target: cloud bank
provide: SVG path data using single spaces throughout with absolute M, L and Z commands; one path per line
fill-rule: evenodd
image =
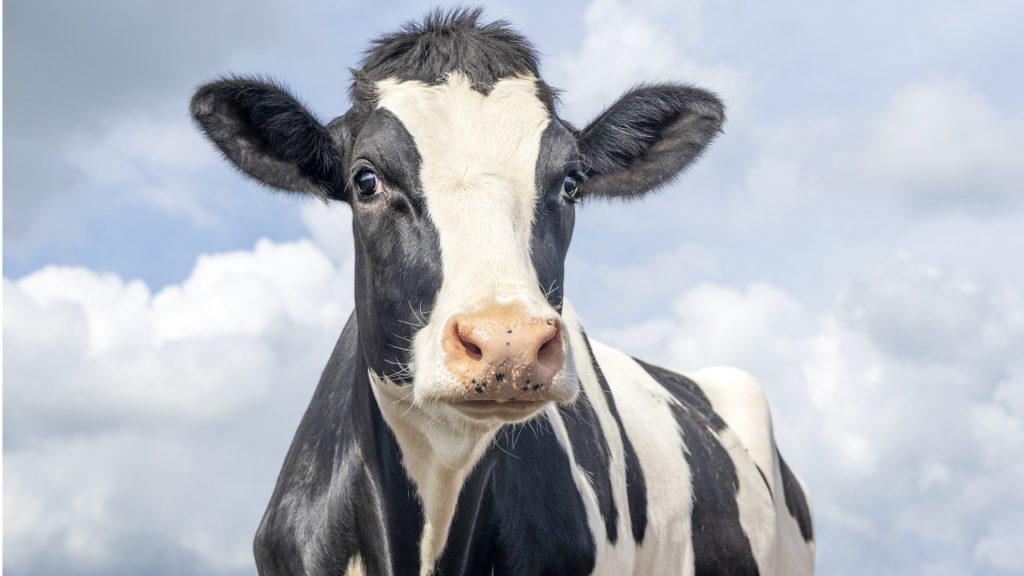
M 152 293 L 145 284 L 81 268 L 49 267 L 15 281 L 4 279 L 5 387 L 4 569 L 16 574 L 204 573 L 209 574 L 251 574 L 251 538 L 292 433 L 352 305 L 352 274 L 347 262 L 336 263 L 309 240 L 286 243 L 259 241 L 252 250 L 200 256 L 187 280 Z
M 8 386 L 6 424 L 5 529 L 6 567 L 16 574 L 174 572 L 237 574 L 252 572 L 249 544 L 288 441 L 351 304 L 351 263 L 306 240 L 289 243 L 260 242 L 251 250 L 201 256 L 187 280 L 152 294 L 144 284 L 79 268 L 47 268 L 16 281 L 4 280 L 5 381 L 29 385 Z M 811 310 L 782 288 L 763 282 L 741 288 L 700 282 L 672 298 L 670 315 L 639 323 L 590 324 L 593 334 L 632 353 L 681 370 L 716 364 L 741 365 L 763 381 L 772 403 L 781 448 L 813 490 L 823 573 L 1004 574 L 1024 569 L 1015 547 L 1024 521 L 1024 465 L 1008 456 L 1024 452 L 1024 363 L 1016 352 L 1024 348 L 1024 296 L 1016 286 L 988 283 L 927 264 L 903 253 L 851 281 L 826 310 Z M 343 215 L 311 205 L 306 218 L 322 240 L 346 228 Z

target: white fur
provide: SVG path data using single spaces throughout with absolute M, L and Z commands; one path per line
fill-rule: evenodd
M 506 78 L 496 83 L 487 95 L 472 89 L 471 82 L 463 73 L 453 72 L 440 86 L 414 81 L 385 80 L 378 83 L 379 107 L 391 111 L 411 134 L 421 159 L 420 176 L 428 214 L 438 231 L 442 265 L 442 284 L 427 325 L 417 333 L 413 345 L 414 396 L 420 402 L 459 397 L 464 388 L 446 367 L 441 343 L 444 326 L 453 315 L 490 303 L 518 303 L 528 313 L 542 318 L 556 315 L 542 293 L 531 256 L 531 239 L 537 195 L 536 170 L 542 134 L 551 121 L 549 112 L 537 95 L 537 78 L 530 76 Z M 563 370 L 551 383 L 550 392 L 560 401 L 572 400 L 577 388 L 570 370 Z
M 423 506 L 425 521 L 420 546 L 421 576 L 430 575 L 444 548 L 460 491 L 464 481 L 491 441 L 498 426 L 494 424 L 474 426 L 462 419 L 444 420 L 427 413 L 410 399 L 407 389 L 371 372 L 369 373 L 373 392 L 385 420 L 395 436 L 402 454 L 402 462 L 417 491 Z
M 631 518 L 627 493 L 625 455 L 624 445 L 616 423 L 607 402 L 599 380 L 593 368 L 592 361 L 588 354 L 583 332 L 575 312 L 568 300 L 564 300 L 563 323 L 575 357 L 573 362 L 581 385 L 595 413 L 601 432 L 608 444 L 610 460 L 608 473 L 611 479 L 612 496 L 618 513 L 617 531 L 619 536 L 614 545 L 607 540 L 604 521 L 599 518 L 600 522 L 591 528 L 599 549 L 599 565 L 602 569 L 609 568 L 609 574 L 626 574 L 634 564 L 636 556 L 636 545 L 632 536 Z
M 732 367 L 708 367 L 688 375 L 701 387 L 715 409 L 739 440 L 738 444 L 764 474 L 774 496 L 774 510 L 776 524 L 758 527 L 756 519 L 751 518 L 755 509 L 763 505 L 762 501 L 767 495 L 756 495 L 763 480 L 759 477 L 753 477 L 757 470 L 748 471 L 746 481 L 741 473 L 740 500 L 741 523 L 751 539 L 752 547 L 763 550 L 759 559 L 762 574 L 789 574 L 808 573 L 813 570 L 814 542 L 804 542 L 797 523 L 787 508 L 779 463 L 774 441 L 772 421 L 769 406 L 762 387 L 749 373 Z M 730 452 L 739 475 L 744 459 L 735 455 L 743 452 L 731 448 Z M 764 564 L 770 564 L 774 570 L 768 571 Z
M 549 419 L 556 437 L 569 457 L 574 481 L 586 508 L 589 527 L 595 542 L 595 563 L 594 576 L 619 576 L 628 572 L 633 560 L 631 552 L 633 548 L 628 547 L 624 550 L 611 544 L 606 537 L 605 523 L 601 515 L 598 501 L 587 472 L 577 464 L 568 433 L 560 414 L 554 406 L 550 406 L 543 416 Z M 617 502 L 617 506 L 621 506 L 625 502 Z
M 344 576 L 365 576 L 365 568 L 361 558 L 358 554 L 350 558 L 350 559 L 345 571 Z
M 612 391 L 624 428 L 632 443 L 644 475 L 647 492 L 647 531 L 644 543 L 636 551 L 636 563 L 631 574 L 658 576 L 694 575 L 694 564 L 690 518 L 692 507 L 690 495 L 690 468 L 684 457 L 681 433 L 670 407 L 674 398 L 631 358 L 592 339 L 591 345 Z

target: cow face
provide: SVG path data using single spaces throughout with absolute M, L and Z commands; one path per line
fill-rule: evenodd
M 536 66 L 509 64 L 507 47 L 492 56 L 506 61 L 481 66 L 478 52 L 461 67 L 458 58 L 446 58 L 450 69 L 404 73 L 385 66 L 357 71 L 352 110 L 324 127 L 281 87 L 256 79 L 228 79 L 202 86 L 193 99 L 192 114 L 203 131 L 242 172 L 271 187 L 346 202 L 352 207 L 356 254 L 356 310 L 362 354 L 376 380 L 433 413 L 466 422 L 510 422 L 528 418 L 549 402 L 570 403 L 579 391 L 560 315 L 565 257 L 573 231 L 576 203 L 594 197 L 639 196 L 669 181 L 694 159 L 719 130 L 723 117 L 721 103 L 711 94 L 688 86 L 668 84 L 639 86 L 622 97 L 582 131 L 557 118 L 551 91 L 536 75 Z
M 376 83 L 377 105 L 353 142 L 349 171 L 353 188 L 356 233 L 362 254 L 360 281 L 366 284 L 357 298 L 360 314 L 388 308 L 398 313 L 378 325 L 394 320 L 414 325 L 391 325 L 390 332 L 408 337 L 409 367 L 396 360 L 404 374 L 412 377 L 414 399 L 456 405 L 469 416 L 526 416 L 548 401 L 570 402 L 577 391 L 559 315 L 563 261 L 572 230 L 575 197 L 582 168 L 573 135 L 553 118 L 539 94 L 537 78 L 526 76 L 499 80 L 485 93 L 474 89 L 468 76 L 455 71 L 439 84 L 386 79 Z M 379 239 L 397 230 L 415 240 L 392 246 L 379 246 Z M 415 261 L 416 278 L 399 262 Z

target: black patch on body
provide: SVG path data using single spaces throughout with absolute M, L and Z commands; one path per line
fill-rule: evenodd
M 679 401 L 692 408 L 709 421 L 716 433 L 726 428 L 727 424 L 714 410 L 710 401 L 702 389 L 692 380 L 676 372 L 632 358 L 658 382 L 670 392 Z
M 623 444 L 626 476 L 627 496 L 631 520 L 631 529 L 634 540 L 639 544 L 643 542 L 646 533 L 647 521 L 647 491 L 645 478 L 639 460 L 632 443 L 625 431 L 610 387 L 593 351 L 589 338 L 583 332 L 583 337 L 593 368 L 610 411 L 616 423 Z
M 612 543 L 616 543 L 618 536 L 617 526 L 618 514 L 612 490 L 609 447 L 591 403 L 582 389 L 574 405 L 558 407 L 564 422 L 576 462 L 587 473 L 592 485 L 605 526 L 607 539 Z
M 797 522 L 805 542 L 809 542 L 814 539 L 812 519 L 807 501 L 802 488 L 786 462 L 777 451 L 777 456 L 780 464 L 783 484 L 783 489 L 788 510 Z
M 399 119 L 388 110 L 377 110 L 370 117 L 352 146 L 349 160 L 353 173 L 370 166 L 383 181 L 384 191 L 367 199 L 353 198 L 353 224 L 355 239 L 356 311 L 360 320 L 360 341 L 367 364 L 378 374 L 389 376 L 396 383 L 411 383 L 411 376 L 406 369 L 411 359 L 410 349 L 416 332 L 430 320 L 430 314 L 442 281 L 441 259 L 438 232 L 426 211 L 420 176 L 421 159 L 412 137 Z
M 725 423 L 711 408 L 711 404 L 693 381 L 679 374 L 641 362 L 649 374 L 673 394 L 679 402 L 670 406 L 681 431 L 684 444 L 684 456 L 690 467 L 693 504 L 691 524 L 696 576 L 707 576 L 725 574 L 740 576 L 757 576 L 759 572 L 749 540 L 740 523 L 737 498 L 739 483 L 735 467 L 729 455 L 720 442 L 717 433 L 725 428 Z
M 438 564 L 437 574 L 466 575 L 524 576 L 531 575 L 570 576 L 591 574 L 595 566 L 596 550 L 583 501 L 573 478 L 570 459 L 558 441 L 547 418 L 542 415 L 528 424 L 522 425 L 502 436 L 490 448 L 463 486 L 445 551 Z

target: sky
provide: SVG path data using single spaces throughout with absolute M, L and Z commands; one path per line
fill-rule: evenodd
M 1024 313 L 1024 177 L 1020 172 L 1024 135 L 1024 4 L 1017 2 L 743 2 L 593 0 L 589 2 L 492 2 L 486 16 L 510 20 L 537 44 L 546 81 L 562 90 L 561 116 L 582 125 L 639 80 L 681 80 L 715 90 L 729 108 L 725 131 L 683 179 L 640 202 L 583 205 L 567 264 L 566 292 L 592 335 L 633 355 L 683 371 L 724 363 L 750 370 L 762 383 L 770 400 L 780 449 L 809 487 L 816 524 L 819 574 L 1024 575 Z M 288 445 L 352 303 L 352 252 L 348 208 L 268 193 L 234 173 L 190 125 L 186 105 L 196 85 L 226 73 L 263 73 L 285 82 L 324 121 L 346 111 L 348 71 L 370 39 L 424 13 L 435 3 L 403 2 L 244 0 L 155 2 L 9 0 L 3 4 L 3 570 L 10 575 L 253 574 L 251 541 Z

